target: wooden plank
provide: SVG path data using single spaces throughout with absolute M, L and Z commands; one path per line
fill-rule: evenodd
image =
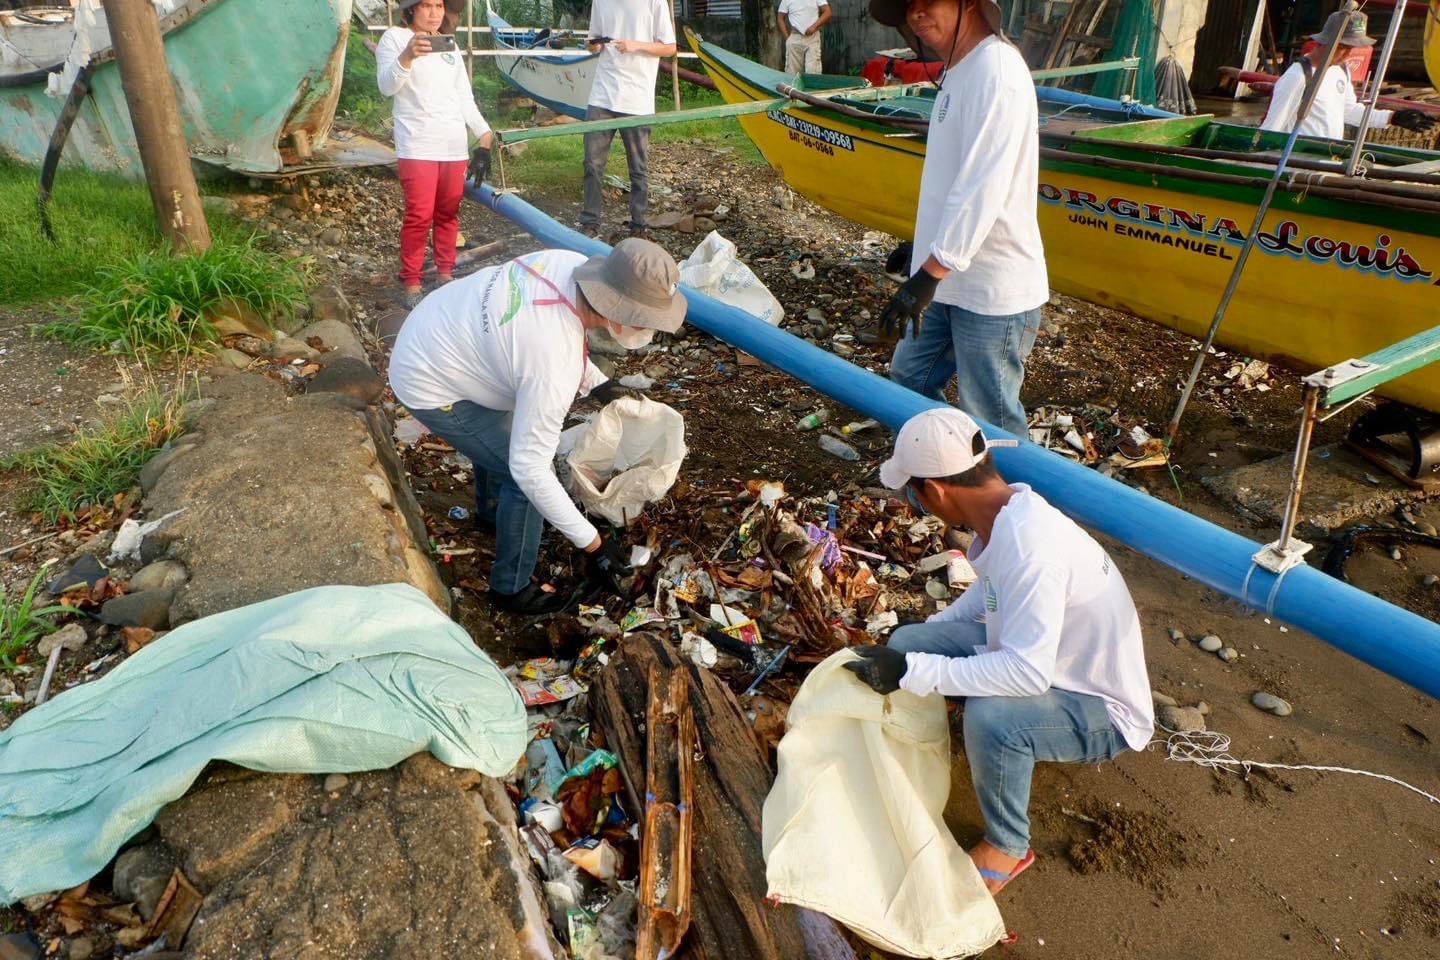
M 855 952 L 833 920 L 789 905 L 769 905 L 761 845 L 761 807 L 773 781 L 768 762 L 733 693 L 715 675 L 681 660 L 667 641 L 649 634 L 626 640 L 592 687 L 591 698 L 597 724 L 634 783 L 645 782 L 646 739 L 642 731 L 649 702 L 649 672 L 652 664 L 684 674 L 701 754 L 694 764 L 691 933 L 686 942 L 686 955 L 701 960 L 856 960 Z

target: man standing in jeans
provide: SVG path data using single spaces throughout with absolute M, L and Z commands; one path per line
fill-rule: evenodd
M 676 54 L 675 35 L 670 11 L 663 0 L 595 0 L 590 13 L 588 49 L 600 53 L 585 119 L 596 120 L 654 113 L 659 58 Z M 584 198 L 579 227 L 589 237 L 598 235 L 603 202 L 603 177 L 615 130 L 586 133 L 584 137 Z M 650 128 L 632 127 L 620 130 L 630 173 L 630 236 L 645 236 L 648 183 L 647 165 Z
M 852 647 L 861 658 L 845 666 L 881 695 L 902 689 L 915 694 L 964 698 L 964 749 L 985 827 L 984 838 L 969 853 L 993 895 L 1032 863 L 1028 810 L 1032 772 L 1036 761 L 1097 763 L 1146 746 L 1153 733 L 1154 715 L 1138 616 L 1123 578 L 1100 544 L 1025 484 L 1007 484 L 996 470 L 988 448 L 1016 441 L 987 441 L 972 418 L 953 408 L 933 408 L 913 417 L 900 429 L 892 458 L 882 465 L 879 478 L 888 489 L 904 490 L 913 507 L 976 532 L 968 556 L 979 578 L 959 599 L 923 623 L 898 627 L 887 645 Z
M 890 301 L 881 318 L 882 332 L 902 334 L 890 364 L 893 381 L 940 401 L 952 374 L 958 378 L 958 406 L 978 418 L 1023 437 L 1028 423 L 1018 395 L 1049 289 L 1037 217 L 1038 153 L 1036 92 L 1024 59 L 1003 34 L 1000 9 L 993 0 L 870 0 L 870 14 L 886 26 L 908 24 L 922 43 L 946 64 L 931 117 L 908 278 Z
M 790 73 L 820 73 L 822 69 L 822 39 L 819 32 L 831 18 L 832 12 L 826 0 L 781 0 L 777 14 L 778 27 L 784 41 L 785 55 L 785 72 Z

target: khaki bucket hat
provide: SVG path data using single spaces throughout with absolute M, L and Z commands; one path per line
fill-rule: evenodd
M 1337 11 L 1328 17 L 1321 32 L 1310 37 L 1324 46 L 1329 46 L 1339 34 L 1341 47 L 1358 47 L 1373 46 L 1376 41 L 1367 35 L 1367 19 L 1364 13 L 1356 11 L 1349 12 Z
M 573 276 L 590 305 L 605 318 L 621 325 L 673 333 L 682 325 L 687 309 L 686 297 L 678 291 L 679 271 L 674 259 L 655 242 L 639 238 L 628 238 L 615 245 L 608 255 L 594 256 L 575 269 Z
M 876 21 L 887 26 L 898 27 L 905 23 L 908 0 L 869 0 L 869 12 Z M 978 0 L 982 14 L 987 25 L 994 34 L 1002 39 L 1007 39 L 1003 25 L 1003 15 L 999 6 L 994 0 Z M 962 5 L 964 0 L 956 0 L 957 5 Z

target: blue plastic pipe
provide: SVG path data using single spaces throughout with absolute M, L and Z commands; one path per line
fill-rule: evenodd
M 1260 545 L 1023 440 L 1017 448 L 996 448 L 996 465 L 1009 480 L 1026 482 L 1074 519 L 1238 601 L 1306 630 L 1350 655 L 1440 699 L 1440 626 L 1302 564 L 1279 577 L 1251 563 Z M 687 288 L 689 323 L 865 414 L 896 428 L 924 409 L 940 405 L 734 308 Z M 467 195 L 511 220 L 546 245 L 597 255 L 609 247 L 562 225 L 513 194 L 496 194 L 488 187 L 467 189 Z M 982 423 L 988 436 L 1009 436 L 1005 432 Z

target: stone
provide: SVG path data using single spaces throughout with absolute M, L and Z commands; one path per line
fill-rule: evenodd
M 184 564 L 179 561 L 166 559 L 157 561 L 142 568 L 130 578 L 128 586 L 132 593 L 154 590 L 175 590 L 184 585 L 189 579 L 189 573 Z
M 177 857 L 163 843 L 146 843 L 123 851 L 115 860 L 113 874 L 112 889 L 119 900 L 135 903 L 143 919 L 150 919 L 177 865 Z
M 96 945 L 94 940 L 88 937 L 82 937 L 74 940 L 70 943 L 68 954 L 69 960 L 91 960 L 96 950 Z
M 1168 635 L 1171 640 L 1175 642 L 1178 642 L 1186 638 L 1183 631 L 1173 627 L 1168 629 Z
M 353 309 L 340 287 L 332 284 L 326 284 L 317 287 L 310 292 L 311 316 L 316 321 L 331 321 L 348 325 L 352 317 Z
M 206 397 L 189 401 L 180 408 L 179 417 L 181 423 L 186 431 L 195 429 L 203 416 L 215 407 L 217 401 L 213 398 Z
M 53 595 L 57 596 L 73 588 L 82 586 L 89 589 L 110 573 L 94 555 L 84 554 L 78 558 L 66 572 L 47 583 L 47 590 Z
M 1422 579 L 1422 585 L 1426 587 L 1431 587 L 1435 586 L 1437 582 L 1440 582 L 1440 577 L 1434 574 L 1427 574 Z
M 1197 703 L 1195 707 L 1201 714 L 1203 716 L 1209 716 L 1212 709 L 1208 703 L 1202 700 Z
M 1291 715 L 1293 709 L 1290 703 L 1272 694 L 1262 691 L 1257 691 L 1252 696 L 1251 701 L 1252 705 L 1261 710 L 1271 713 L 1276 716 L 1283 717 Z
M 58 648 L 74 652 L 78 651 L 83 648 L 88 641 L 88 636 L 83 625 L 74 622 L 67 624 L 58 631 L 42 638 L 36 645 L 37 654 L 42 657 L 48 657 L 52 651 Z
M 0 934 L 0 960 L 38 960 L 42 955 L 41 946 L 27 933 Z
M 1399 562 L 1403 560 L 1403 555 L 1401 550 L 1397 547 L 1390 549 L 1389 555 L 1392 561 Z
M 1152 691 L 1152 701 L 1156 707 L 1165 706 L 1178 706 L 1177 701 L 1168 695 L 1157 691 Z
M 140 478 L 141 490 L 148 495 L 154 488 L 165 471 L 175 460 L 196 448 L 199 444 L 182 440 L 179 444 L 167 450 L 162 451 L 147 461 L 141 471 Z
M 394 505 L 390 485 L 381 477 L 374 474 L 365 474 L 361 478 L 370 494 L 385 508 L 392 509 Z
M 1440 531 L 1431 523 L 1422 520 L 1417 523 L 1416 528 L 1418 532 L 1432 537 L 1440 535 Z
M 818 308 L 812 307 L 806 310 L 805 319 L 812 323 L 824 323 L 826 319 L 825 313 Z
M 253 358 L 269 358 L 271 349 L 270 338 L 262 338 L 246 335 L 237 337 L 232 340 L 233 348 Z
M 148 565 L 168 557 L 175 540 L 175 533 L 159 530 L 145 537 L 141 544 L 140 551 L 140 558 L 143 565 Z
M 379 400 L 384 390 L 384 382 L 365 361 L 351 357 L 340 357 L 322 368 L 310 382 L 306 389 L 307 394 L 333 393 L 350 398 L 362 404 L 373 404 Z
M 318 238 L 322 243 L 333 246 L 338 246 L 342 244 L 346 238 L 343 230 L 337 227 L 329 227 L 320 231 Z
M 1228 663 L 1237 659 L 1239 655 L 1237 650 L 1232 647 L 1225 647 L 1216 653 L 1220 659 Z
M 1183 733 L 1202 732 L 1206 729 L 1204 716 L 1194 707 L 1167 706 L 1160 706 L 1156 712 L 1156 722 L 1170 732 Z
M 12 696 L 15 690 L 13 682 L 7 677 L 0 675 L 0 699 L 6 698 Z
M 332 361 L 341 357 L 352 357 L 362 361 L 366 359 L 364 351 L 359 339 L 348 323 L 334 320 L 317 320 L 295 332 L 295 339 L 309 343 L 312 337 L 319 339 L 328 350 L 321 357 L 321 361 Z
M 345 788 L 349 783 L 349 778 L 344 774 L 338 773 L 334 773 L 327 776 L 323 784 L 323 790 L 327 793 L 335 793 Z
M 224 348 L 217 352 L 218 362 L 225 367 L 236 370 L 245 370 L 253 360 L 250 356 L 238 350 L 231 348 Z
M 155 589 L 129 594 L 111 599 L 102 606 L 100 616 L 101 622 L 115 626 L 134 626 L 158 629 L 166 627 L 169 621 L 169 609 L 175 593 L 173 589 Z
M 1206 652 L 1215 653 L 1222 649 L 1223 643 L 1219 637 L 1212 634 L 1203 636 L 1198 643 L 1201 650 Z
M 315 360 L 319 358 L 319 353 L 303 341 L 287 336 L 276 338 L 270 346 L 268 352 L 273 359 L 289 361 L 298 358 L 306 360 Z

